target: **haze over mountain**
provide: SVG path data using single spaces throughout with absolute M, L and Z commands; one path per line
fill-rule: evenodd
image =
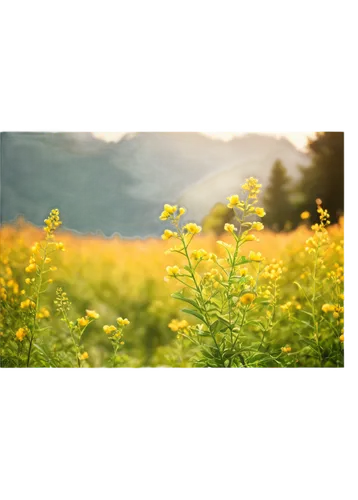
M 107 143 L 96 138 L 90 133 L 1 133 L 1 222 L 13 221 L 19 215 L 39 226 L 51 208 L 59 207 L 65 227 L 82 232 L 101 232 L 108 236 L 118 233 L 126 237 L 160 235 L 164 226 L 158 219 L 163 203 L 182 203 L 188 210 L 190 220 L 200 222 L 216 202 L 225 201 L 225 197 L 236 192 L 246 177 L 255 175 L 265 185 L 273 163 L 279 157 L 293 178 L 298 175 L 297 165 L 308 165 L 309 159 L 307 155 L 299 151 L 286 139 L 254 134 L 239 137 L 227 142 L 213 139 L 198 133 L 140 133 L 128 135 L 118 142 Z

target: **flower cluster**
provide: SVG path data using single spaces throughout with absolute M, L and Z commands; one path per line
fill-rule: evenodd
M 52 238 L 54 231 L 63 223 L 60 219 L 60 214 L 58 209 L 52 209 L 48 217 L 44 220 L 45 224 L 44 229 L 47 235 L 47 238 Z

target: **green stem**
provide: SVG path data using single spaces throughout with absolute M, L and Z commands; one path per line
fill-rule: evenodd
M 31 330 L 31 334 L 28 352 L 27 361 L 27 367 L 31 366 L 30 365 L 30 361 L 33 341 L 36 329 L 37 323 L 37 316 L 40 305 L 40 292 L 42 284 L 43 273 L 45 261 L 47 254 L 48 241 L 46 239 L 46 244 L 45 244 L 43 257 L 41 262 L 38 286 L 36 292 L 36 305 L 35 309 L 33 325 Z

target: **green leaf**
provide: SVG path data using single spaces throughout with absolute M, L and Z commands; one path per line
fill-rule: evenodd
M 231 324 L 228 318 L 226 318 L 220 314 L 217 315 L 217 316 L 225 325 L 230 326 Z
M 188 303 L 195 307 L 198 307 L 198 304 L 193 300 L 183 296 L 183 294 L 178 292 L 176 292 L 170 295 L 174 298 Z
M 236 261 L 235 266 L 240 266 L 244 264 L 247 264 L 252 261 L 246 258 L 247 257 L 242 256 L 241 258 Z
M 196 317 L 206 324 L 208 326 L 209 326 L 207 322 L 203 316 L 203 315 L 196 311 L 197 310 L 187 309 L 182 309 L 181 311 L 185 313 L 189 314 Z

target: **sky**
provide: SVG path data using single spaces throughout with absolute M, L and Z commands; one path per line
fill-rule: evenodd
M 276 132 L 274 133 L 260 132 L 258 133 L 263 134 L 270 135 L 280 137 L 285 137 L 296 146 L 296 148 L 300 150 L 304 150 L 307 142 L 307 138 L 314 136 L 315 132 Z M 92 132 L 93 135 L 99 139 L 103 140 L 106 142 L 118 142 L 127 132 Z M 201 133 L 217 139 L 228 141 L 232 139 L 233 137 L 247 134 L 249 132 L 243 132 L 239 133 L 233 132 L 201 132 Z

